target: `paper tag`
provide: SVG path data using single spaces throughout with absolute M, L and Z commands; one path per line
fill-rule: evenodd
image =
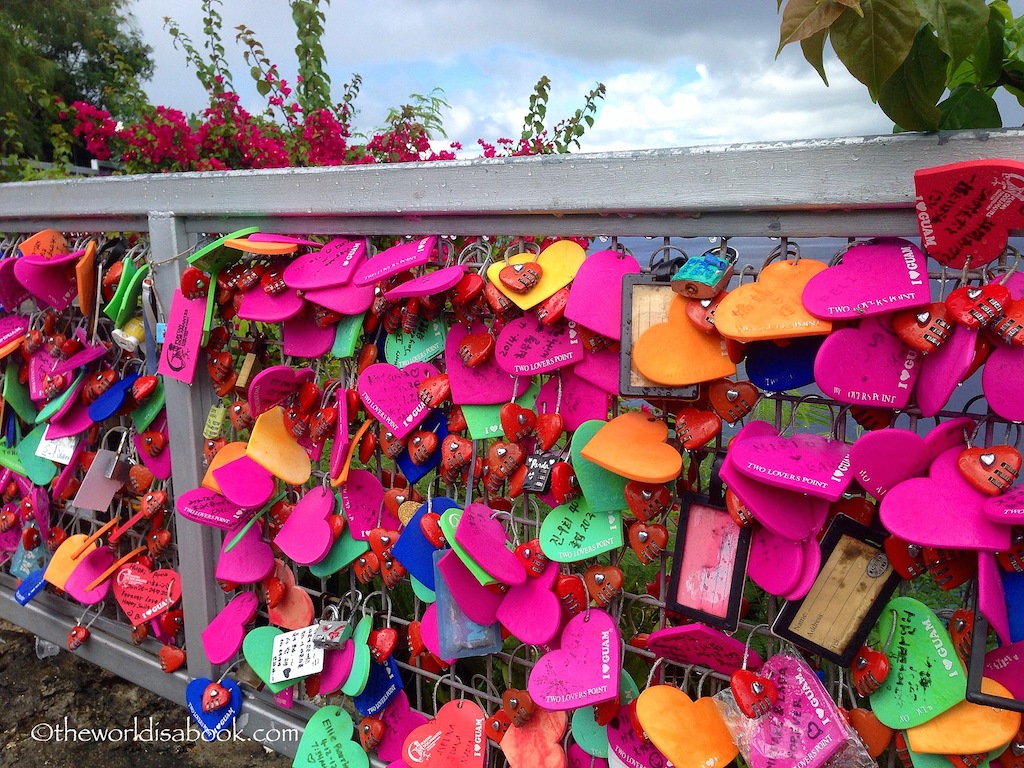
M 278 635 L 274 637 L 270 669 L 269 683 L 280 683 L 322 672 L 324 664 L 324 649 L 315 647 L 313 643 L 314 634 L 317 629 L 316 624 L 307 627 Z
M 69 436 L 51 440 L 46 438 L 45 434 L 35 451 L 36 456 L 47 459 L 63 465 L 69 464 L 72 459 L 78 440 L 77 436 Z M 48 426 L 46 432 L 50 431 Z
M 221 429 L 227 414 L 227 409 L 222 405 L 217 404 L 211 407 L 204 425 L 202 434 L 205 439 L 214 439 L 220 435 Z

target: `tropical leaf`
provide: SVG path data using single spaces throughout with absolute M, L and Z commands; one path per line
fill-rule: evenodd
M 940 128 L 947 130 L 954 130 L 984 128 L 997 128 L 1003 126 L 998 107 L 991 95 L 970 84 L 963 84 L 953 89 L 948 97 L 938 105 L 941 113 Z
M 917 0 L 917 5 L 922 17 L 933 26 L 938 36 L 938 45 L 950 58 L 954 68 L 973 52 L 986 33 L 986 29 L 989 19 L 989 9 L 984 0 Z
M 780 40 L 776 55 L 777 56 L 787 44 L 808 38 L 828 27 L 844 13 L 845 6 L 834 0 L 789 0 L 786 5 L 780 27 Z
M 923 26 L 917 35 L 910 53 L 893 75 L 883 84 L 879 97 L 879 106 L 901 129 L 921 131 L 939 129 L 941 114 L 936 104 L 945 90 L 947 58 L 934 34 L 928 27 Z
M 823 54 L 825 42 L 828 36 L 828 28 L 821 30 L 813 35 L 800 41 L 801 49 L 805 59 L 818 73 L 824 82 L 828 87 L 828 81 L 823 62 Z
M 863 18 L 850 10 L 845 11 L 830 27 L 830 38 L 836 54 L 853 76 L 867 86 L 872 99 L 877 101 L 882 85 L 904 61 L 911 50 L 921 19 L 914 0 L 862 0 Z

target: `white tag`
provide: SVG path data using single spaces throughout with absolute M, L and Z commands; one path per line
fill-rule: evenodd
M 68 465 L 72 458 L 78 442 L 78 437 L 73 435 L 51 440 L 47 439 L 44 432 L 44 436 L 36 448 L 35 455 L 63 465 Z M 49 427 L 46 428 L 48 433 Z
M 321 672 L 324 666 L 324 649 L 313 646 L 313 637 L 317 628 L 315 624 L 300 629 L 278 635 L 274 637 L 270 671 L 270 683 L 286 682 Z

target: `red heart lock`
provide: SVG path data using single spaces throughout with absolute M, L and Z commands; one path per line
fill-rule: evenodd
M 599 703 L 593 706 L 594 715 L 594 719 L 598 726 L 602 727 L 607 726 L 620 710 L 621 706 L 621 701 L 620 697 L 616 697 Z
M 377 748 L 384 736 L 386 727 L 385 723 L 380 719 L 370 716 L 366 716 L 361 719 L 358 729 L 359 739 L 361 745 L 364 750 L 369 753 Z
M 285 595 L 287 589 L 283 581 L 274 575 L 266 578 L 263 582 L 264 591 L 266 604 L 268 608 L 275 608 L 280 602 Z
M 543 413 L 537 416 L 534 431 L 538 441 L 538 448 L 543 451 L 550 450 L 560 438 L 564 432 L 565 424 L 563 416 L 558 413 Z
M 365 465 L 371 460 L 378 446 L 378 438 L 372 430 L 366 430 L 360 439 L 358 450 L 358 457 L 360 462 Z
M 321 398 L 321 392 L 315 383 L 310 380 L 305 380 L 299 386 L 296 395 L 296 403 L 299 410 L 303 413 L 309 413 L 314 409 Z
M 726 508 L 736 525 L 740 527 L 746 527 L 751 525 L 754 521 L 753 515 L 747 506 L 743 504 L 731 489 L 727 489 L 725 493 L 725 499 Z
M 907 741 L 905 732 L 897 730 L 894 735 L 893 744 L 900 763 L 903 768 L 914 768 Z
M 360 583 L 365 584 L 370 583 L 380 570 L 380 559 L 374 552 L 367 552 L 357 558 L 354 564 L 354 572 L 357 579 Z
M 1022 728 L 1010 743 L 1004 752 L 999 756 L 998 760 L 1001 768 L 1024 768 L 1024 728 Z
M 948 627 L 951 640 L 957 653 L 965 667 L 969 666 L 969 659 L 971 654 L 975 617 L 974 612 L 960 607 L 955 611 L 950 618 Z
M 216 383 L 223 382 L 227 380 L 232 372 L 233 364 L 233 359 L 231 354 L 226 350 L 214 354 L 210 354 L 206 363 L 209 376 Z
M 826 529 L 836 515 L 844 515 L 866 526 L 870 527 L 875 518 L 876 506 L 866 496 L 845 495 L 840 499 L 831 503 L 824 528 Z
M 1008 551 L 997 553 L 996 559 L 1000 567 L 1005 571 L 1009 573 L 1020 573 L 1024 572 L 1024 534 L 1019 532 L 1014 534 L 1011 547 Z
M 411 334 L 415 332 L 422 316 L 422 304 L 420 298 L 416 297 L 411 297 L 402 304 L 402 313 L 401 328 L 404 334 Z
M 222 437 L 213 438 L 206 440 L 203 447 L 204 462 L 208 466 L 212 463 L 219 450 L 227 445 L 227 439 Z
M 401 580 L 407 575 L 407 571 L 403 565 L 396 560 L 391 559 L 382 562 L 381 569 L 381 573 L 385 586 L 389 589 L 396 587 Z
M 590 597 L 600 607 L 605 607 L 622 591 L 624 580 L 624 575 L 621 569 L 616 566 L 591 565 L 584 573 L 584 577 Z
M 967 371 L 962 377 L 960 381 L 965 382 L 979 370 L 994 350 L 994 342 L 990 339 L 988 334 L 978 334 L 975 340 L 975 352 L 970 366 Z
M 586 586 L 581 578 L 575 575 L 560 574 L 555 585 L 555 593 L 564 609 L 572 616 L 579 614 L 589 602 Z
M 722 420 L 732 424 L 737 422 L 752 411 L 758 400 L 760 393 L 756 386 L 748 381 L 733 382 L 727 379 L 720 379 L 711 383 L 708 388 L 708 395 L 711 408 L 720 416 Z
M 613 348 L 617 345 L 616 341 L 601 334 L 595 332 L 581 325 L 577 324 L 577 331 L 581 342 L 586 351 L 595 354 L 604 350 Z
M 495 714 L 487 718 L 484 723 L 484 730 L 488 739 L 499 746 L 505 734 L 511 726 L 512 722 L 510 717 L 504 709 L 499 709 Z
M 368 640 L 371 656 L 379 663 L 383 664 L 390 658 L 397 646 L 398 638 L 398 634 L 396 630 L 389 627 L 383 628 L 371 631 Z
M 256 286 L 260 284 L 263 276 L 267 270 L 267 265 L 260 263 L 249 262 L 248 264 L 244 265 L 235 282 L 235 287 L 239 293 L 244 293 Z
M 630 526 L 628 536 L 630 545 L 642 564 L 647 565 L 657 560 L 666 549 L 668 541 L 668 531 L 666 526 L 656 523 L 637 522 Z
M 268 512 L 268 519 L 270 530 L 275 536 L 288 519 L 295 507 L 296 504 L 286 499 L 282 499 L 274 504 Z
M 146 544 L 149 554 L 154 558 L 159 557 L 166 548 L 171 543 L 171 535 L 168 529 L 162 528 L 154 528 L 147 533 L 146 540 Z
M 975 447 L 965 449 L 958 457 L 957 466 L 962 476 L 974 488 L 982 493 L 992 496 L 1000 495 L 1010 488 L 1019 476 L 1024 460 L 1017 449 L 1009 445 L 997 445 L 989 448 Z
M 529 262 L 518 264 L 508 264 L 499 271 L 498 278 L 502 285 L 508 290 L 517 294 L 526 294 L 536 286 L 543 274 L 543 268 L 536 262 Z
M 730 684 L 734 698 L 738 706 L 745 716 L 752 719 L 765 715 L 772 708 L 778 697 L 778 689 L 774 682 L 748 669 L 739 669 L 732 674 Z
M 409 453 L 409 457 L 413 464 L 421 466 L 427 463 L 436 450 L 438 445 L 438 438 L 435 433 L 423 430 L 417 430 L 410 434 L 407 445 Z
M 401 506 L 407 501 L 421 501 L 422 498 L 415 488 L 404 487 L 402 488 L 389 488 L 384 495 L 384 504 L 386 508 L 393 515 L 397 517 Z
M 513 442 L 495 441 L 488 450 L 488 464 L 490 472 L 486 485 L 488 491 L 496 494 L 503 484 L 525 460 L 525 452 L 519 444 Z
M 398 438 L 390 430 L 381 430 L 379 438 L 379 442 L 381 450 L 385 457 L 392 460 L 396 460 L 406 448 L 408 437 L 402 438 Z
M 59 360 L 63 360 L 63 346 L 68 339 L 65 334 L 55 333 L 46 338 L 47 349 L 51 357 L 55 358 Z
M 166 673 L 172 673 L 182 667 L 186 660 L 186 654 L 181 648 L 171 645 L 164 645 L 159 652 L 159 659 L 161 670 Z
M 1011 300 L 1010 304 L 1004 310 L 1003 316 L 997 319 L 989 329 L 992 334 L 1003 342 L 1015 346 L 1024 346 L 1024 301 L 1018 300 Z
M 209 277 L 203 272 L 195 266 L 188 266 L 182 273 L 180 280 L 180 288 L 181 292 L 186 299 L 192 300 L 202 298 L 206 296 L 209 290 L 210 284 Z
M 429 542 L 436 548 L 441 548 L 446 544 L 446 540 L 443 531 L 440 526 L 440 515 L 432 512 L 426 512 L 420 518 L 419 522 L 421 530 Z
M 469 427 L 461 405 L 453 405 L 449 410 L 447 427 L 450 434 L 463 432 Z
M 499 413 L 499 420 L 506 439 L 511 442 L 519 442 L 533 433 L 538 417 L 536 413 L 513 402 L 502 404 Z
M 654 483 L 645 483 L 635 480 L 631 480 L 626 483 L 624 490 L 624 497 L 628 508 L 637 519 L 644 522 L 662 515 L 667 512 L 670 507 L 672 499 L 671 492 L 666 484 Z
M 398 539 L 399 535 L 397 531 L 390 530 L 378 527 L 373 529 L 369 532 L 368 539 L 372 552 L 377 556 L 382 564 L 392 559 L 391 549 Z
M 418 620 L 412 620 L 407 627 L 407 639 L 410 655 L 414 657 L 422 654 L 426 649 L 422 636 L 421 622 Z
M 270 296 L 276 296 L 285 292 L 288 287 L 283 277 L 283 269 L 279 267 L 273 266 L 264 273 L 260 279 L 260 284 L 263 291 Z
M 163 452 L 167 445 L 167 438 L 163 433 L 153 430 L 146 430 L 140 436 L 142 441 L 143 449 L 147 455 L 153 458 L 157 457 Z
M 1011 300 L 1010 290 L 999 283 L 989 283 L 981 286 L 961 286 L 950 293 L 945 302 L 950 314 L 955 321 L 971 329 L 980 329 L 990 325 L 1003 315 Z
M 523 542 L 515 548 L 515 554 L 525 568 L 527 576 L 531 578 L 538 578 L 544 571 L 550 559 L 542 552 L 539 538 L 534 538 L 528 541 Z
M 521 689 L 512 688 L 506 690 L 502 696 L 502 708 L 510 718 L 514 726 L 521 727 L 527 723 L 536 711 L 536 705 L 529 693 Z
M 488 307 L 494 315 L 496 319 L 501 319 L 507 317 L 516 307 L 514 303 L 506 296 L 493 284 L 487 282 L 484 288 L 484 298 Z
M 893 314 L 892 327 L 901 340 L 909 347 L 926 354 L 939 348 L 951 335 L 955 321 L 945 302 L 934 302 L 925 306 L 903 310 Z
M 361 373 L 369 366 L 377 362 L 379 351 L 377 345 L 367 343 L 361 348 L 357 360 L 357 373 Z
M 477 367 L 488 361 L 493 354 L 496 343 L 495 337 L 491 333 L 483 332 L 481 333 L 469 334 L 464 337 L 458 347 L 458 354 L 464 365 L 471 368 Z
M 860 737 L 870 757 L 874 759 L 880 756 L 889 746 L 893 737 L 893 729 L 881 723 L 873 712 L 860 708 L 856 708 L 849 711 L 848 721 Z
M 314 324 L 319 328 L 328 328 L 338 323 L 346 315 L 318 305 L 313 305 L 312 310 L 312 316 Z
M 64 343 L 60 346 L 59 355 L 54 355 L 62 360 L 65 360 L 82 350 L 83 346 L 82 342 L 78 338 L 72 337 L 65 340 Z
M 878 690 L 889 674 L 890 670 L 890 663 L 888 657 L 882 652 L 867 646 L 862 646 L 858 651 L 851 666 L 852 681 L 855 688 L 861 696 L 869 696 Z
M 859 406 L 852 406 L 850 409 L 850 414 L 854 421 L 868 431 L 873 431 L 886 428 L 891 425 L 895 415 L 893 411 L 887 409 L 877 408 L 867 408 Z
M 346 524 L 346 520 L 343 514 L 332 514 L 327 518 L 327 522 L 331 530 L 332 541 L 337 541 L 344 531 Z
M 927 570 L 940 588 L 947 591 L 962 585 L 974 577 L 977 572 L 977 560 L 976 553 L 972 551 L 924 547 L 923 556 Z
M 310 414 L 302 411 L 295 407 L 286 408 L 283 415 L 284 424 L 287 431 L 297 439 L 303 439 L 308 435 L 310 427 Z
M 310 425 L 309 436 L 314 444 L 321 444 L 332 434 L 338 419 L 338 409 L 334 406 L 326 406 L 317 410 L 310 420 Z
M 76 651 L 83 643 L 87 641 L 91 633 L 87 627 L 80 625 L 74 625 L 68 633 L 67 642 L 68 651 Z
M 697 408 L 692 406 L 685 406 L 675 413 L 675 429 L 677 438 L 681 441 L 682 447 L 688 450 L 695 450 L 702 447 L 711 441 L 722 431 L 722 419 L 716 412 Z
M 475 272 L 466 272 L 460 279 L 451 292 L 451 302 L 454 308 L 471 304 L 482 298 L 485 285 L 485 281 L 481 275 Z
M 183 612 L 180 608 L 163 613 L 157 620 L 160 627 L 164 634 L 171 637 L 176 636 L 181 630 L 183 626 Z
M 42 387 L 44 396 L 48 399 L 52 399 L 61 393 L 65 388 L 68 383 L 68 378 L 61 374 L 46 373 L 43 378 Z
M 204 690 L 201 703 L 203 711 L 207 713 L 219 710 L 228 704 L 231 698 L 230 693 L 227 689 L 218 682 L 211 682 Z
M 0 512 L 0 533 L 4 533 L 12 529 L 16 523 L 18 519 L 14 512 L 9 510 Z
M 255 425 L 255 420 L 252 415 L 247 400 L 236 400 L 230 407 L 228 412 L 229 418 L 234 428 L 239 431 L 251 429 Z
M 523 491 L 523 487 L 528 473 L 528 467 L 524 464 L 519 467 L 510 477 L 506 488 L 506 492 L 510 498 L 515 499 L 522 495 Z
M 428 377 L 421 382 L 418 387 L 418 395 L 421 402 L 428 408 L 438 408 L 445 402 L 451 399 L 451 387 L 448 375 L 447 373 L 442 373 L 435 376 Z
M 158 387 L 159 381 L 157 376 L 147 375 L 138 377 L 133 383 L 130 390 L 131 396 L 136 403 L 140 405 L 144 403 L 151 397 Z
M 563 461 L 557 461 L 551 471 L 550 492 L 558 504 L 565 504 L 581 495 L 581 490 L 574 470 L 571 465 Z
M 715 313 L 719 305 L 729 292 L 724 290 L 709 299 L 691 300 L 686 304 L 686 314 L 691 323 L 704 333 L 713 333 L 717 332 L 714 322 Z
M 472 457 L 473 447 L 473 442 L 460 436 L 449 434 L 442 443 L 441 462 L 443 469 L 450 474 L 456 473 L 468 465 Z
M 570 292 L 568 287 L 563 287 L 535 307 L 534 312 L 539 322 L 543 325 L 548 326 L 553 325 L 561 320 L 564 316 L 565 309 L 569 300 Z
M 923 552 L 923 548 L 918 545 L 908 542 L 896 536 L 889 536 L 883 543 L 883 547 L 887 556 L 895 571 L 905 580 L 912 580 L 923 574 L 926 570 Z

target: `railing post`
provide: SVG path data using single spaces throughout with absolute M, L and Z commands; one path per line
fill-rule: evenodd
M 188 670 L 190 677 L 213 677 L 213 668 L 203 651 L 201 633 L 225 603 L 219 590 L 212 588 L 219 545 L 215 530 L 180 517 L 175 520 L 178 551 L 178 566 L 182 583 L 182 603 L 184 618 L 185 646 L 188 651 Z M 199 486 L 204 473 L 198 439 L 202 433 L 207 413 L 214 402 L 212 387 L 193 386 L 165 377 L 166 409 L 168 416 L 168 434 L 173 466 L 173 492 L 175 497 Z M 151 212 L 148 217 L 152 256 L 151 272 L 156 291 L 166 312 L 185 265 L 189 243 L 183 220 L 170 212 Z

